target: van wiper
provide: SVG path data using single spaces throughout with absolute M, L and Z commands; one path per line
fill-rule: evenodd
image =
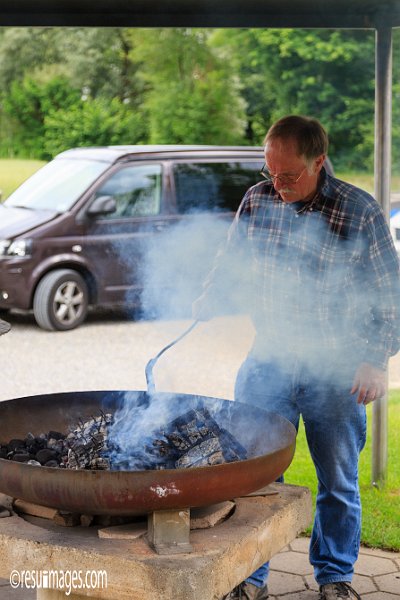
M 33 208 L 28 206 L 22 205 L 7 204 L 4 206 L 10 207 L 29 210 L 34 210 Z

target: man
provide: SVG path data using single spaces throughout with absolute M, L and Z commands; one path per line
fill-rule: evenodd
M 328 175 L 323 167 L 329 145 L 326 133 L 318 120 L 300 116 L 288 116 L 275 123 L 266 134 L 264 180 L 246 193 L 231 227 L 226 245 L 218 258 L 203 295 L 194 305 L 194 315 L 201 319 L 208 318 L 223 287 L 225 258 L 238 248 L 247 256 L 247 270 L 251 270 L 253 281 L 251 298 L 247 297 L 256 331 L 254 345 L 236 377 L 235 399 L 281 414 L 298 427 L 300 414 L 303 419 L 309 448 L 318 476 L 318 493 L 310 549 L 310 558 L 322 600 L 361 598 L 351 586 L 353 567 L 358 555 L 361 525 L 361 509 L 358 482 L 358 457 L 365 443 L 366 431 L 365 405 L 386 393 L 388 358 L 399 350 L 399 263 L 385 219 L 377 202 L 366 192 Z M 231 599 L 263 600 L 268 597 L 267 581 L 268 567 L 267 563 L 227 596 Z

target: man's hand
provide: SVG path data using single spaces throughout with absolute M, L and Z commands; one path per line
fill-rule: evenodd
M 366 404 L 382 397 L 387 392 L 387 378 L 386 371 L 384 371 L 367 363 L 362 363 L 357 370 L 355 375 L 351 392 L 352 394 L 358 391 L 357 402 L 359 404 Z

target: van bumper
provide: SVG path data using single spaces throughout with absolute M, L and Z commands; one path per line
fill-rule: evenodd
M 0 260 L 0 308 L 4 310 L 13 308 L 24 309 L 29 309 L 31 304 L 31 282 L 28 273 L 31 271 L 28 269 L 24 269 L 24 265 L 20 263 L 16 265 L 16 261 L 10 261 L 6 259 Z

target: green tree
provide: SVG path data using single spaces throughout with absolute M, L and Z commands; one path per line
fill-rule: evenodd
M 340 30 L 270 29 L 216 30 L 211 42 L 223 52 L 229 51 L 233 68 L 238 71 L 242 87 L 242 92 L 247 104 L 247 136 L 251 142 L 259 143 L 272 122 L 285 114 L 296 113 L 313 115 L 320 119 L 328 129 L 331 141 L 331 152 L 338 167 L 355 168 L 370 168 L 373 160 L 374 94 L 374 32 Z
M 100 95 L 110 98 L 118 96 L 121 100 L 132 99 L 141 92 L 136 87 L 136 66 L 130 58 L 131 44 L 129 30 L 122 28 L 7 28 L 0 31 L 0 86 L 5 94 L 15 80 L 21 81 L 27 74 L 34 79 L 44 71 L 51 69 L 52 74 L 65 76 L 70 82 L 72 87 L 79 89 L 93 97 Z
M 244 112 L 244 105 L 239 93 L 238 86 L 230 70 L 216 55 L 208 44 L 209 32 L 196 29 L 162 29 L 160 30 L 132 30 L 133 60 L 141 65 L 138 72 L 144 84 L 145 94 L 144 106 L 149 124 L 149 142 L 154 143 L 187 143 L 230 144 L 243 142 Z
M 45 65 L 64 64 L 64 59 L 57 42 L 59 34 L 59 30 L 52 28 L 18 28 L 12 27 L 2 29 L 0 37 L 0 88 L 3 94 L 7 93 L 13 82 L 20 81 L 28 74 L 32 76 L 35 71 L 42 68 Z
M 132 112 L 129 106 L 121 102 L 118 98 L 114 98 L 110 101 L 100 98 L 83 101 L 73 106 L 63 109 L 49 111 L 45 118 L 44 125 L 44 152 L 49 157 L 69 148 L 96 145 L 130 144 L 143 143 L 145 136 L 145 125 L 139 114 Z
M 122 122 L 128 129 L 124 139 L 131 135 L 133 140 L 143 139 L 145 128 L 144 119 L 137 114 L 141 111 L 142 95 L 142 82 L 136 76 L 137 65 L 130 58 L 131 42 L 127 30 L 116 28 L 8 28 L 0 31 L 0 149 L 2 155 L 15 155 L 47 158 L 53 154 L 48 148 L 65 147 L 65 142 L 56 143 L 49 130 L 55 130 L 53 115 L 59 110 L 63 123 L 66 119 L 66 112 L 72 111 L 72 121 L 79 114 L 85 125 L 80 140 L 76 135 L 77 123 L 65 139 L 74 140 L 76 145 L 82 145 L 89 137 L 92 143 L 101 143 L 91 134 L 87 134 L 90 129 L 89 121 L 95 122 L 97 114 L 101 113 L 104 127 L 99 129 L 98 140 L 103 139 L 104 130 L 122 131 Z M 113 107 L 107 116 L 106 111 L 107 103 Z M 111 126 L 110 119 L 121 120 Z M 118 111 L 114 99 L 119 99 Z M 46 128 L 46 149 L 44 148 Z M 49 123 L 44 127 L 45 119 Z M 117 143 L 121 142 L 113 136 Z
M 400 30 L 396 29 L 393 35 L 393 118 L 393 124 L 392 129 L 393 141 L 392 164 L 394 173 L 399 174 L 400 172 Z
M 9 94 L 3 98 L 3 111 L 14 125 L 12 129 L 14 151 L 15 155 L 40 158 L 48 158 L 43 148 L 44 124 L 46 115 L 50 112 L 73 107 L 80 101 L 80 94 L 78 90 L 73 89 L 65 78 L 58 76 L 44 83 L 40 83 L 29 77 L 25 77 L 22 81 L 14 81 L 11 85 Z
M 287 113 L 302 113 L 317 116 L 328 129 L 331 142 L 330 154 L 337 169 L 371 169 L 373 162 L 374 134 L 374 35 L 373 31 L 282 29 L 197 29 L 51 28 L 0 28 L 0 153 L 40 157 L 47 156 L 69 141 L 81 146 L 87 139 L 96 144 L 95 129 L 96 115 L 103 114 L 105 130 L 119 132 L 121 137 L 144 142 L 233 144 L 237 143 L 260 144 L 271 122 Z M 393 161 L 396 165 L 400 156 L 399 94 L 400 66 L 400 31 L 394 31 Z M 70 123 L 71 133 L 65 127 L 61 144 L 55 141 L 56 124 L 55 113 L 62 123 Z M 113 105 L 109 118 L 122 120 L 129 133 L 126 137 L 119 123 L 111 124 L 107 118 L 107 106 Z M 80 140 L 78 132 L 81 121 L 85 123 Z M 118 135 L 109 135 L 119 143 Z M 66 118 L 70 110 L 74 117 Z M 120 104 L 112 104 L 114 97 Z

